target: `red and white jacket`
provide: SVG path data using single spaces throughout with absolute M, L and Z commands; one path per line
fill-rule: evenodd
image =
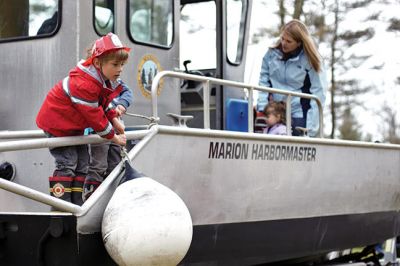
M 38 127 L 47 132 L 57 137 L 66 136 L 74 136 L 83 135 L 85 128 L 91 127 L 99 136 L 109 139 L 113 138 L 115 133 L 110 121 L 118 115 L 115 110 L 109 108 L 111 101 L 120 94 L 122 87 L 121 82 L 105 82 L 99 72 L 93 65 L 85 66 L 80 62 L 77 66 L 70 71 L 69 76 L 58 82 L 49 92 L 37 116 L 36 121 Z

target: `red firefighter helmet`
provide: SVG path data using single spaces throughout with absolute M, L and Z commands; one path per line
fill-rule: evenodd
M 128 52 L 131 50 L 130 48 L 123 46 L 118 36 L 112 33 L 108 33 L 108 34 L 96 40 L 94 44 L 92 50 L 91 55 L 88 59 L 87 58 L 83 64 L 85 66 L 92 64 L 94 58 L 98 57 L 103 54 L 110 51 L 114 50 L 123 49 Z

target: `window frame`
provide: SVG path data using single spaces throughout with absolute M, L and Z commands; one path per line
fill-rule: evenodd
M 96 17 L 95 9 L 96 7 L 96 3 L 95 5 L 96 0 L 93 0 L 92 9 L 92 25 L 95 32 L 99 37 L 104 36 L 104 35 L 99 33 L 96 28 L 96 21 L 95 23 Z M 116 20 L 115 13 L 115 7 L 116 1 L 114 0 L 114 5 L 113 9 L 114 13 L 113 14 L 113 18 L 112 33 L 115 33 L 115 24 Z
M 139 44 L 145 46 L 153 47 L 162 49 L 167 50 L 171 49 L 174 45 L 175 39 L 175 22 L 176 24 L 175 17 L 175 3 L 176 2 L 172 1 L 172 35 L 171 42 L 169 46 L 162 45 L 154 43 L 138 41 L 132 35 L 130 25 L 130 1 L 132 0 L 126 0 L 126 29 L 128 37 L 133 43 Z
M 218 69 L 218 46 L 217 48 L 219 35 L 220 34 L 218 30 L 218 16 L 217 12 L 218 8 L 218 4 L 216 0 L 208 0 L 206 1 L 185 1 L 185 5 L 195 5 L 207 3 L 213 3 L 213 12 L 210 11 L 210 14 L 212 14 L 215 24 L 214 23 L 213 34 L 214 38 L 213 41 L 215 42 L 210 42 L 210 40 L 206 40 L 207 43 L 213 43 L 213 49 L 215 53 L 216 54 L 212 54 L 215 55 L 212 60 L 214 65 L 210 66 L 205 66 L 207 67 L 202 66 L 198 67 L 199 66 L 191 66 L 193 71 L 194 70 L 214 70 Z M 179 41 L 180 39 L 179 47 L 180 45 L 179 57 L 180 57 L 179 61 L 180 61 L 184 58 L 181 58 L 182 54 L 182 50 L 181 41 L 186 38 L 182 38 L 183 35 L 181 33 L 182 28 L 180 26 L 180 33 L 179 31 L 180 36 Z M 179 68 L 180 70 L 184 70 L 182 65 L 181 67 L 181 62 L 179 62 Z M 182 6 L 180 12 L 182 16 Z M 209 50 L 207 51 L 203 50 L 206 52 L 211 51 Z
M 244 47 L 246 46 L 244 42 L 245 40 L 245 34 L 243 36 L 243 44 L 240 51 L 241 53 L 240 60 L 237 62 L 232 62 L 228 54 L 228 18 L 226 13 L 225 18 L 225 22 L 226 42 L 226 55 L 225 53 L 226 60 L 230 65 L 237 66 L 241 65 L 243 63 L 244 51 Z M 238 30 L 243 30 L 243 32 L 246 33 L 246 31 L 248 20 L 247 18 L 248 14 L 249 4 L 248 0 L 241 0 L 246 3 L 246 10 L 245 15 L 246 13 L 245 19 L 245 23 L 243 24 L 243 28 Z M 227 2 L 231 0 L 225 0 L 225 3 L 227 7 Z

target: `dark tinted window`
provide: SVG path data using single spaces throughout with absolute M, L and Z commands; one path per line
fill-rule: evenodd
M 33 0 L 29 1 L 25 0 L 2 0 L 0 3 L 0 40 L 15 39 L 25 39 L 30 37 L 51 35 L 56 32 L 57 29 L 60 22 L 59 0 Z

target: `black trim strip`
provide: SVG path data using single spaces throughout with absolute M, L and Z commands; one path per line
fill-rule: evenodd
M 400 217 L 398 212 L 385 212 L 381 213 L 360 214 L 283 220 L 240 223 L 196 226 L 194 228 L 192 244 L 183 262 L 188 263 L 208 261 L 222 263 L 227 265 L 233 262 L 237 265 L 251 265 L 316 255 L 336 250 L 343 250 L 348 248 L 373 244 L 382 242 L 392 237 L 399 235 L 399 227 Z

